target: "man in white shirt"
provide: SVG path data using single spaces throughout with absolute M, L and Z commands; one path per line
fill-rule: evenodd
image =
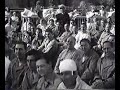
M 79 49 L 80 47 L 80 41 L 84 38 L 89 39 L 91 42 L 91 37 L 90 36 L 85 29 L 86 29 L 84 24 L 81 24 L 81 30 L 79 30 L 75 38 L 76 39 L 76 43 L 74 47 L 76 48 L 74 49 Z
M 81 89 L 93 89 L 83 81 L 81 80 L 77 73 L 77 67 L 75 61 L 71 59 L 66 59 L 60 62 L 59 70 L 60 68 L 60 73 L 62 80 L 63 81 L 59 84 L 57 89 L 65 89 L 63 90 L 70 89 L 76 89 L 74 90 Z

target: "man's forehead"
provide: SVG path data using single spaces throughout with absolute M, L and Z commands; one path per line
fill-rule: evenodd
M 36 57 L 33 55 L 29 55 L 28 54 L 27 59 L 31 59 L 32 57 L 32 59 Z
M 36 62 L 36 65 L 46 64 L 46 61 L 43 59 L 39 60 Z
M 16 43 L 15 48 L 24 48 L 24 45 L 22 44 L 17 44 Z
M 85 45 L 88 44 L 88 45 L 90 44 L 86 41 L 81 41 L 81 45 Z
M 107 43 L 104 43 L 103 47 L 111 47 L 111 44 L 109 42 L 105 42 Z

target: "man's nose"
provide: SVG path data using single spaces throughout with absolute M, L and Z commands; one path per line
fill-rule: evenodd
M 108 49 L 106 47 L 105 52 L 108 52 Z
M 39 72 L 41 69 L 41 67 L 39 67 L 38 70 Z
M 83 45 L 82 49 L 84 50 L 85 48 Z

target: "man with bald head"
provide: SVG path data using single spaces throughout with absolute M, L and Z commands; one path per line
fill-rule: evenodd
M 59 68 L 58 68 L 61 60 L 62 61 L 65 59 L 73 59 L 75 61 L 79 60 L 80 58 L 81 60 L 82 52 L 77 50 L 74 48 L 75 42 L 75 38 L 72 36 L 70 36 L 67 40 L 65 44 L 66 45 L 66 49 L 65 49 L 60 53 L 58 58 L 57 61 L 56 65 L 54 71 L 55 69 L 55 73 L 59 73 Z

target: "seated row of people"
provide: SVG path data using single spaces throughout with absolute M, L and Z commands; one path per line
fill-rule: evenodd
M 98 89 L 108 89 L 115 88 L 115 56 L 112 42 L 108 41 L 103 42 L 103 47 L 102 47 L 104 55 L 100 56 L 96 53 L 96 51 L 92 48 L 90 44 L 91 42 L 87 39 L 82 39 L 80 42 L 81 47 L 78 51 L 74 48 L 75 42 L 75 38 L 71 35 L 67 40 L 66 45 L 67 49 L 63 50 L 59 55 L 57 62 L 54 69 L 54 64 L 52 60 L 45 54 L 42 51 L 33 49 L 27 52 L 27 48 L 25 43 L 23 42 L 17 42 L 15 46 L 15 51 L 16 57 L 15 59 L 11 61 L 8 69 L 8 73 L 6 77 L 6 89 L 19 90 L 29 90 L 52 89 L 89 89 L 93 88 Z

